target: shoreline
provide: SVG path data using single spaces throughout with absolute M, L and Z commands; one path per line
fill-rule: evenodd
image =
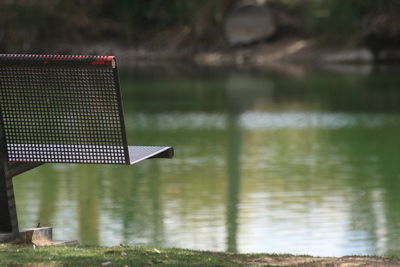
M 121 44 L 114 42 L 102 42 L 82 45 L 70 44 L 66 43 L 53 45 L 51 49 L 47 47 L 40 48 L 27 52 L 35 54 L 52 54 L 47 51 L 59 54 L 104 55 L 115 55 L 122 65 L 148 64 L 152 64 L 173 62 L 177 61 L 182 62 L 190 62 L 200 66 L 217 67 L 229 66 L 262 67 L 272 66 L 281 64 L 296 65 L 358 65 L 363 66 L 379 64 L 400 64 L 400 50 L 387 50 L 382 52 L 380 58 L 376 61 L 371 53 L 368 49 L 361 47 L 329 47 L 321 45 L 312 39 L 293 38 L 291 39 L 285 39 L 262 43 L 250 46 L 233 48 L 226 47 L 210 49 L 199 49 L 190 46 L 179 49 L 171 45 L 166 45 L 165 48 L 148 48 L 144 45 L 135 45 Z

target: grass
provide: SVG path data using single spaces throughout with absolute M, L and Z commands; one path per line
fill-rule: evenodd
M 65 247 L 40 247 L 8 245 L 0 245 L 0 266 L 215 266 L 272 266 L 262 263 L 263 254 L 244 254 L 224 253 L 178 249 L 160 249 L 140 247 L 95 247 L 91 246 Z
M 368 257 L 364 256 L 350 256 L 337 258 L 333 257 L 324 257 L 296 256 L 288 254 L 244 254 L 188 250 L 184 249 L 160 249 L 144 247 L 131 247 L 127 246 L 113 247 L 80 246 L 72 247 L 42 247 L 0 244 L 0 266 L 38 266 L 42 267 L 65 266 L 136 266 L 144 267 L 173 266 L 200 266 L 204 267 L 211 266 L 215 267 L 254 266 L 322 267 L 331 266 L 377 266 L 396 267 L 400 266 L 400 258 L 397 253 L 391 256 L 381 257 L 372 256 Z

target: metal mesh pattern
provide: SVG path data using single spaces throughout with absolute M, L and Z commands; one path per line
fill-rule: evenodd
M 125 164 L 129 163 L 120 94 L 116 68 L 114 58 L 110 57 L 54 56 L 0 55 L 0 101 L 9 161 L 59 162 L 68 163 L 108 163 Z

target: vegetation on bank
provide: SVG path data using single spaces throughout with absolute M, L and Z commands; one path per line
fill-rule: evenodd
M 229 12 L 240 0 L 171 0 L 167 1 L 157 0 L 122 0 L 118 1 L 96 0 L 81 1 L 77 0 L 61 1 L 46 0 L 34 1 L 8 0 L 0 2 L 0 50 L 6 51 L 27 50 L 33 50 L 46 44 L 67 42 L 74 43 L 83 43 L 103 41 L 114 41 L 132 44 L 143 43 L 150 46 L 158 43 L 162 47 L 169 41 L 177 43 L 178 48 L 193 45 L 201 47 L 214 46 L 223 43 L 223 20 Z M 400 20 L 396 17 L 400 10 L 400 1 L 394 0 L 267 0 L 266 3 L 275 3 L 297 18 L 301 22 L 304 36 L 314 37 L 340 44 L 352 42 L 360 42 L 369 31 L 381 32 L 383 27 L 386 31 L 385 36 L 396 39 L 400 34 Z
M 393 16 L 400 11 L 400 1 L 396 0 L 326 0 L 322 1 L 320 0 L 300 1 L 282 0 L 290 6 L 296 8 L 300 7 L 302 11 L 302 18 L 307 34 L 319 37 L 338 43 L 342 43 L 361 39 L 363 34 L 366 34 L 369 25 L 373 19 L 379 16 Z

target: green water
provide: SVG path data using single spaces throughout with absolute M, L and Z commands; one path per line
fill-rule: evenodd
M 207 69 L 190 66 L 129 68 L 120 67 L 128 142 L 132 145 L 173 145 L 177 154 L 173 160 L 151 160 L 132 166 L 67 165 L 48 164 L 15 178 L 18 213 L 21 227 L 31 227 L 39 223 L 55 227 L 55 237 L 59 239 L 77 239 L 84 244 L 116 245 L 121 244 L 191 248 L 205 250 L 332 255 L 400 253 L 400 82 L 399 69 L 393 67 L 371 71 L 355 68 L 337 70 L 285 68 L 285 72 L 275 70 L 257 71 L 229 69 Z

